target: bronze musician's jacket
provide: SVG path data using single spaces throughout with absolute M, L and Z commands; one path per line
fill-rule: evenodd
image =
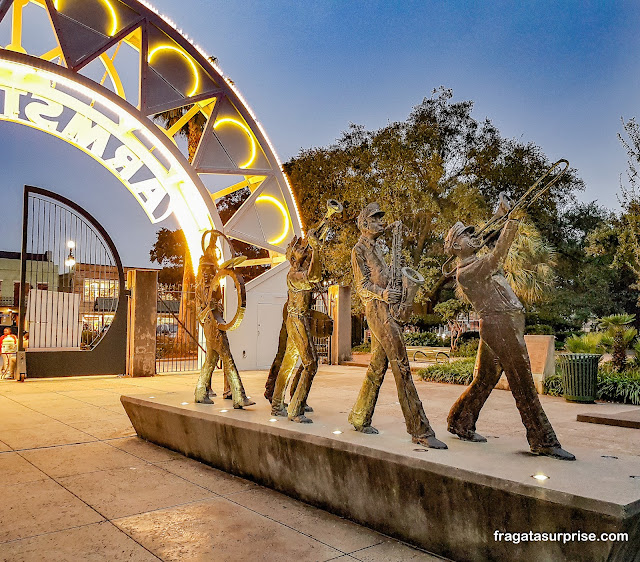
M 391 276 L 390 267 L 386 262 L 379 246 L 362 235 L 352 250 L 352 264 L 356 291 L 362 302 L 366 305 L 374 300 L 384 301 L 383 294 L 389 283 Z

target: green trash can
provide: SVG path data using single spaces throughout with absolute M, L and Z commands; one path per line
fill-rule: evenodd
M 559 355 L 558 359 L 563 381 L 564 397 L 567 401 L 585 403 L 593 403 L 596 397 L 598 365 L 601 354 L 577 353 Z

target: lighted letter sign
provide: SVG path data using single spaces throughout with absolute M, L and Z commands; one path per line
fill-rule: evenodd
M 195 264 L 200 253 L 200 234 L 213 226 L 220 229 L 222 225 L 213 225 L 202 193 L 189 174 L 161 138 L 162 132 L 155 133 L 145 118 L 127 111 L 107 97 L 79 83 L 50 71 L 0 58 L 0 119 L 15 122 L 35 128 L 67 141 L 97 160 L 125 185 L 142 207 L 152 223 L 158 223 L 174 213 L 184 231 Z

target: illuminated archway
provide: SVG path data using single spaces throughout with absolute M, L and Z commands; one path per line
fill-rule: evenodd
M 149 6 L 136 0 L 5 0 L 0 3 L 0 21 L 11 17 L 11 37 L 5 49 L 0 50 L 0 92 L 4 92 L 0 118 L 38 129 L 70 143 L 102 164 L 132 193 L 153 224 L 173 214 L 186 235 L 194 266 L 199 259 L 201 234 L 213 226 L 229 236 L 269 250 L 271 258 L 246 262 L 280 263 L 291 236 L 303 234 L 295 200 L 277 158 L 263 130 L 233 84 L 221 72 L 210 59 Z M 51 47 L 44 53 L 28 52 L 22 37 L 29 22 L 24 8 L 30 3 L 40 7 L 50 19 Z M 202 113 L 206 124 L 192 164 L 181 152 L 174 139 L 181 127 Z M 223 227 L 214 200 L 246 187 L 251 194 Z M 127 89 L 121 52 L 127 49 L 139 59 L 136 87 Z M 184 107 L 183 117 L 166 131 L 153 121 L 154 114 Z M 99 65 L 103 79 L 95 79 L 89 71 Z M 116 144 L 115 153 L 105 151 Z

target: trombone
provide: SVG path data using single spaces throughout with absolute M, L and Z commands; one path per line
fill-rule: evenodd
M 473 236 L 481 241 L 477 247 L 478 251 L 485 246 L 496 232 L 502 229 L 513 213 L 518 210 L 523 210 L 528 208 L 554 185 L 556 184 L 569 168 L 569 162 L 565 159 L 560 159 L 550 166 L 551 167 L 531 185 L 523 195 L 516 201 L 508 212 L 500 216 L 495 216 L 490 220 L 477 232 Z M 455 260 L 455 256 L 450 256 L 442 266 L 442 272 L 445 277 L 449 277 L 455 272 L 455 268 L 447 269 L 448 265 Z M 558 166 L 563 166 L 555 176 L 546 183 L 542 184 Z

